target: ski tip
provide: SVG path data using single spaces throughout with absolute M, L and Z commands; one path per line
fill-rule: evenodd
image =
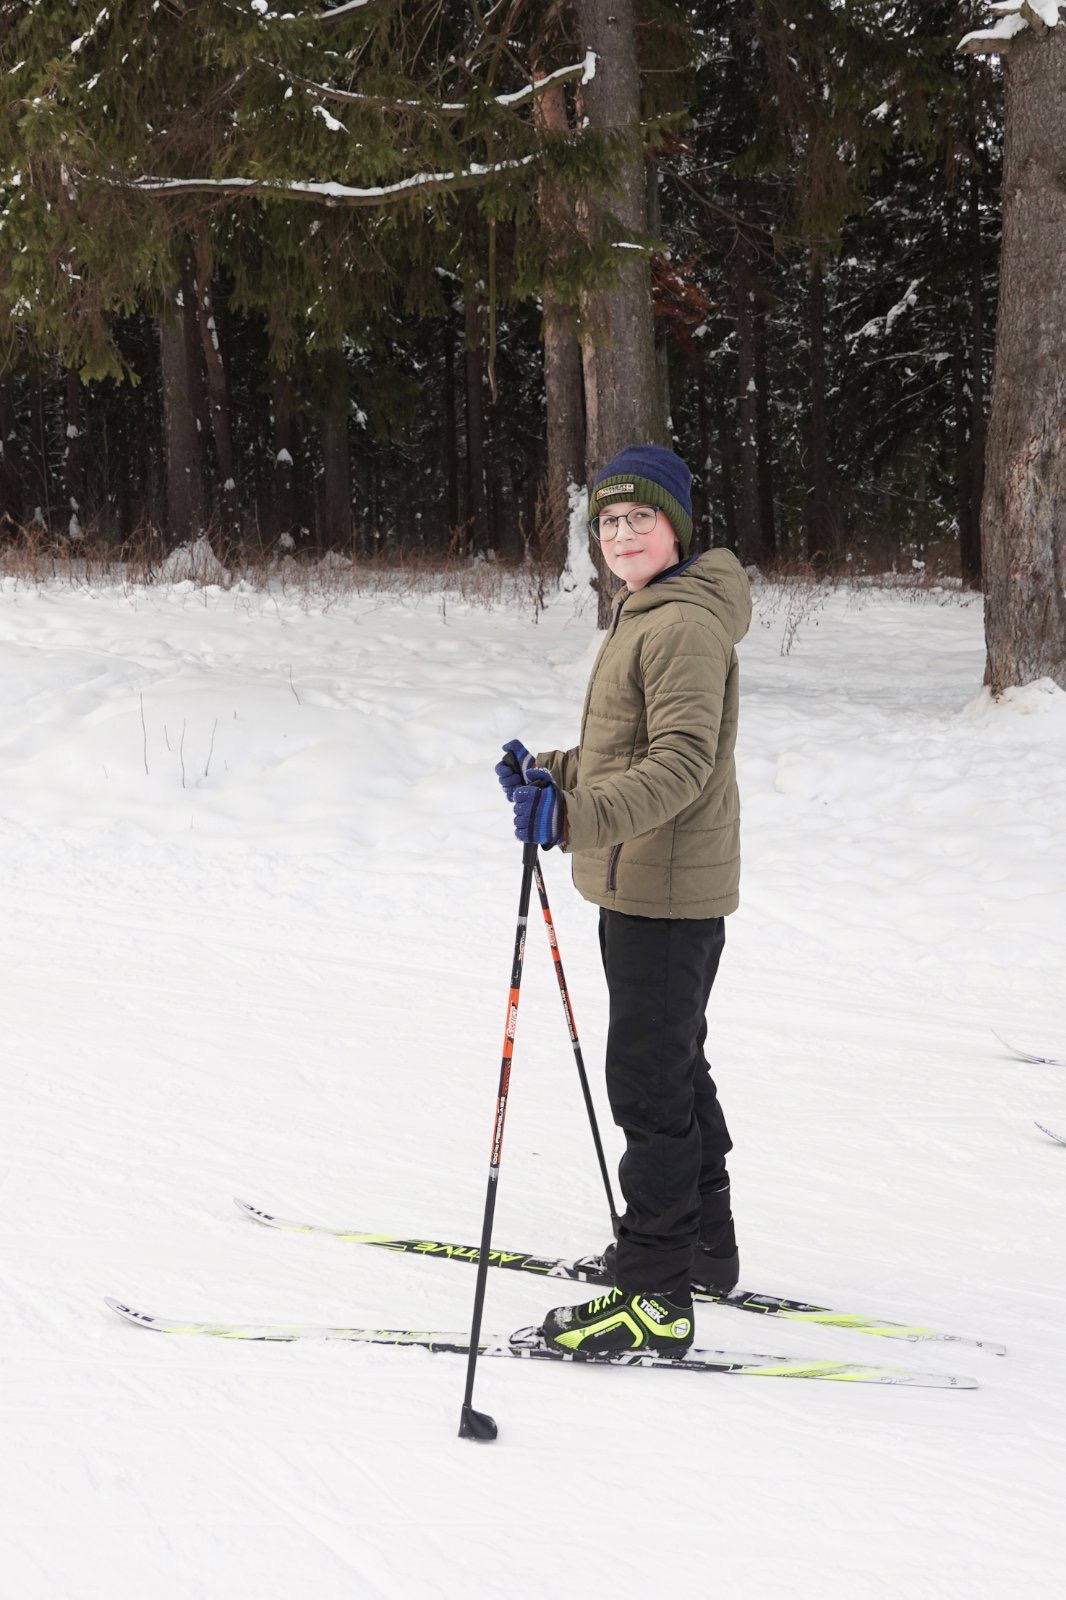
M 241 1213 L 265 1225 L 269 1225 L 273 1220 L 271 1215 L 254 1206 L 250 1203 L 238 1197 L 233 1197 L 233 1202 Z
M 155 1319 L 144 1313 L 139 1312 L 126 1304 L 111 1297 L 104 1296 L 104 1302 L 108 1308 L 123 1319 L 143 1327 L 153 1327 Z
M 1061 1067 L 1066 1065 L 1066 1060 L 1058 1056 L 1040 1054 L 1027 1051 L 1022 1049 L 1005 1038 L 992 1028 L 993 1035 L 1013 1057 L 1028 1064 Z

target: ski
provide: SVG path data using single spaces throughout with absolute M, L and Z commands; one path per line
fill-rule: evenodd
M 1037 1121 L 1035 1124 L 1040 1131 L 1055 1142 L 1066 1147 L 1066 1136 L 1061 1134 L 1041 1123 Z
M 917 1342 L 929 1341 L 952 1343 L 983 1349 L 998 1355 L 1006 1355 L 1006 1346 L 983 1340 L 939 1332 L 924 1326 L 902 1323 L 863 1314 L 837 1312 L 828 1307 L 757 1292 L 736 1289 L 727 1293 L 694 1291 L 694 1300 L 779 1319 L 842 1328 L 877 1336 Z M 404 1238 L 282 1218 L 238 1199 L 235 1203 L 243 1214 L 262 1225 L 283 1231 L 317 1234 L 403 1253 L 478 1264 L 479 1247 L 428 1239 Z M 527 1253 L 493 1249 L 489 1266 L 545 1277 L 596 1284 L 610 1284 L 599 1255 L 573 1259 L 544 1257 Z
M 1030 1064 L 1066 1067 L 1066 1058 L 1031 1053 L 1023 1050 L 1007 1041 L 996 1031 L 992 1030 L 998 1041 L 1013 1055 L 1018 1059 Z
M 564 1351 L 548 1345 L 537 1329 L 526 1328 L 506 1337 L 493 1337 L 478 1344 L 478 1356 L 555 1361 L 586 1365 L 641 1367 L 750 1376 L 795 1378 L 940 1388 L 973 1389 L 979 1386 L 974 1379 L 946 1374 L 917 1372 L 909 1369 L 796 1357 L 782 1357 L 693 1348 L 680 1358 L 633 1350 L 596 1355 Z M 255 1342 L 337 1341 L 405 1348 L 419 1348 L 433 1354 L 469 1355 L 470 1341 L 464 1334 L 322 1325 L 189 1321 L 156 1317 L 108 1297 L 105 1304 L 121 1318 L 139 1327 L 167 1334 L 210 1337 Z

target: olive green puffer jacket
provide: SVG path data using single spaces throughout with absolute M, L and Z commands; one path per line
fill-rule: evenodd
M 712 550 L 634 594 L 623 588 L 617 599 L 611 627 L 597 657 L 586 694 L 578 748 L 538 753 L 537 764 L 548 768 L 563 794 L 567 823 L 566 850 L 572 851 L 574 884 L 588 901 L 628 914 L 656 918 L 709 918 L 734 912 L 739 900 L 739 804 L 734 761 L 739 695 L 736 644 L 748 630 L 751 614 L 750 584 L 744 570 L 730 551 Z

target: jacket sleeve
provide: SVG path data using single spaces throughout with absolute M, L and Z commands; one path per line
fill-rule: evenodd
M 706 787 L 715 765 L 726 683 L 733 651 L 715 629 L 700 621 L 686 619 L 682 617 L 648 634 L 639 658 L 644 682 L 649 753 L 627 771 L 589 784 L 562 785 L 568 828 L 566 850 L 579 851 L 616 845 L 663 825 L 689 806 Z
M 535 765 L 547 769 L 561 791 L 577 783 L 577 775 L 578 747 L 565 751 L 551 750 L 540 752 L 535 756 Z

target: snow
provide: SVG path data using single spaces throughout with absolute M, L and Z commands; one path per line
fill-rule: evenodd
M 525 157 L 486 164 L 473 162 L 461 170 L 442 172 L 423 172 L 390 184 L 359 188 L 333 181 L 322 182 L 234 177 L 221 179 L 197 178 L 163 179 L 144 177 L 133 180 L 131 187 L 151 191 L 223 190 L 227 191 L 266 190 L 356 202 L 373 202 L 424 186 L 440 185 L 522 168 L 539 159 L 536 153 Z
M 911 281 L 905 294 L 887 313 L 884 317 L 876 317 L 870 320 L 854 333 L 846 335 L 850 343 L 865 337 L 877 337 L 890 332 L 895 322 L 906 310 L 913 309 L 917 303 L 917 292 L 922 280 L 918 279 Z
M 1063 0 L 996 0 L 989 9 L 1003 15 L 1021 12 L 1026 9 L 1031 11 L 1050 28 L 1058 25 Z
M 1002 18 L 990 29 L 970 31 L 962 39 L 957 48 L 961 51 L 972 45 L 993 45 L 1000 42 L 1007 42 L 1014 37 L 1028 28 L 1028 22 L 1019 15 L 1012 14 Z
M 701 1308 L 700 1344 L 883 1361 L 974 1376 L 976 1393 L 481 1364 L 474 1398 L 501 1426 L 495 1446 L 457 1440 L 463 1361 L 355 1346 L 263 1346 L 156 1336 L 120 1323 L 101 1303 L 110 1294 L 165 1315 L 464 1329 L 470 1323 L 471 1269 L 255 1228 L 236 1213 L 231 1195 L 312 1220 L 469 1242 L 480 1228 L 518 892 L 519 854 L 491 769 L 501 742 L 570 743 L 598 636 L 583 586 L 538 612 L 521 590 L 497 609 L 457 595 L 323 594 L 172 584 L 146 589 L 0 583 L 0 1106 L 3 1575 L 17 1600 L 173 1599 L 460 1600 L 601 1592 L 638 1600 L 667 1575 L 679 1593 L 798 1600 L 1057 1597 L 1066 1416 L 1063 1150 L 1032 1125 L 1066 1126 L 1066 1075 L 1013 1059 L 990 1031 L 1048 1055 L 1066 1051 L 1066 695 L 1044 682 L 992 703 L 984 695 L 980 602 L 947 592 L 760 588 L 743 664 L 744 887 L 711 1009 L 712 1052 L 736 1147 L 732 1162 L 746 1284 L 1007 1342 L 1007 1358 L 945 1344 L 906 1345 Z M 531 920 L 494 1237 L 506 1248 L 578 1253 L 604 1244 L 606 1213 L 545 938 Z M 599 1075 L 607 1014 L 591 909 L 553 852 L 544 871 L 610 1160 L 619 1154 Z M 581 1288 L 498 1273 L 488 1281 L 487 1333 L 524 1325 Z
M 370 0 L 346 0 L 346 2 L 326 9 L 320 13 L 320 17 L 332 19 L 345 13 L 362 9 L 372 1 Z
M 347 128 L 322 105 L 314 105 L 312 109 L 313 114 L 321 117 L 330 131 L 338 131 L 347 133 Z
M 999 17 L 991 28 L 969 32 L 960 42 L 958 49 L 994 54 L 998 44 L 1007 44 L 1014 37 L 1035 25 L 1038 32 L 1066 24 L 1066 7 L 1061 0 L 998 0 L 988 8 Z
M 588 491 L 586 486 L 572 481 L 567 485 L 568 512 L 566 561 L 561 583 L 564 592 L 575 595 L 579 603 L 582 597 L 588 597 L 596 580 L 596 570 L 590 550 L 590 535 L 588 527 Z

